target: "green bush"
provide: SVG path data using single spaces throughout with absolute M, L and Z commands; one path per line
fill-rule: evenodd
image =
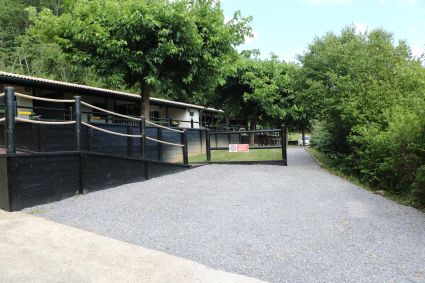
M 314 146 L 334 159 L 340 171 L 354 175 L 362 181 L 378 189 L 383 189 L 418 205 L 425 206 L 425 69 L 420 61 L 412 57 L 408 45 L 403 42 L 395 43 L 392 35 L 382 30 L 373 30 L 361 35 L 357 34 L 353 28 L 346 28 L 338 35 L 331 33 L 317 39 L 309 46 L 309 50 L 301 57 L 303 75 L 306 79 L 303 94 L 307 103 L 314 111 L 319 122 L 314 126 L 312 141 Z
M 425 202 L 425 165 L 422 165 L 416 172 L 413 192 L 416 199 L 418 199 L 423 205 Z
M 425 181 L 425 117 L 423 109 L 425 109 L 425 103 L 421 103 L 402 109 L 392 110 L 388 122 L 388 126 L 385 130 L 381 130 L 377 127 L 372 125 L 356 129 L 352 135 L 350 140 L 355 151 L 347 158 L 351 161 L 354 172 L 358 175 L 366 182 L 380 188 L 391 191 L 397 194 L 412 197 L 415 202 L 421 205 L 425 205 L 425 191 L 424 187 Z

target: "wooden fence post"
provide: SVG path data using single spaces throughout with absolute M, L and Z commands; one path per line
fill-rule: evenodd
M 140 130 L 141 140 L 140 138 L 140 143 L 141 157 L 144 159 L 146 159 L 146 141 L 145 124 L 145 117 L 143 116 L 141 116 L 140 125 L 139 123 Z
M 206 149 L 207 161 L 211 161 L 211 152 L 210 135 L 210 130 L 208 129 L 206 129 Z
M 6 106 L 5 113 L 5 121 L 6 143 L 6 153 L 11 154 L 16 154 L 16 131 L 15 123 L 16 111 L 15 92 L 13 87 L 5 87 L 5 102 Z
M 182 144 L 185 146 L 182 148 L 183 152 L 183 163 L 184 165 L 188 165 L 189 164 L 188 157 L 188 144 L 187 129 L 184 129 L 182 135 L 181 133 Z
M 81 97 L 79 96 L 74 96 L 75 102 L 74 119 L 76 123 L 75 126 L 75 137 L 76 149 L 77 151 L 81 151 L 81 106 Z
M 162 161 L 163 159 L 163 144 L 161 143 L 157 143 L 157 157 L 158 161 Z M 162 140 L 163 138 L 163 134 L 162 129 L 158 127 L 157 130 L 157 138 L 158 140 Z
M 288 162 L 287 164 L 287 128 L 283 123 L 281 126 L 281 137 L 282 155 L 282 159 L 285 166 L 287 166 Z

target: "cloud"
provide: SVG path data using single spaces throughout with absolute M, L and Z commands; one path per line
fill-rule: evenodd
M 351 4 L 352 2 L 352 0 L 304 0 L 303 2 L 308 4 L 315 5 L 344 5 Z
M 417 58 L 420 58 L 425 52 L 425 45 L 412 45 L 411 48 L 412 55 Z
M 356 31 L 358 34 L 362 34 L 368 31 L 369 29 L 368 25 L 362 22 L 353 22 L 353 26 L 354 26 Z

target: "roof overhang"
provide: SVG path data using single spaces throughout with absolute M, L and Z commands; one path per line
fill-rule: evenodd
M 28 87 L 44 88 L 58 91 L 67 92 L 83 95 L 90 95 L 108 97 L 118 98 L 129 101 L 140 101 L 141 99 L 140 95 L 125 92 L 106 89 L 71 83 L 52 80 L 16 74 L 0 71 L 0 82 L 20 85 Z M 174 106 L 180 108 L 189 108 L 201 110 L 208 112 L 221 113 L 224 111 L 197 105 L 151 97 L 150 100 L 151 104 Z

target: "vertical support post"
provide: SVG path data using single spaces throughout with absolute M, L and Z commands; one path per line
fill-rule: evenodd
M 206 149 L 207 161 L 211 161 L 211 145 L 210 141 L 211 143 L 210 136 L 210 130 L 208 129 L 206 129 Z
M 169 118 L 169 127 L 172 127 L 173 125 L 173 119 L 171 118 Z
M 187 131 L 188 130 L 184 129 L 182 134 L 181 135 L 181 141 L 184 146 L 182 149 L 183 157 L 183 163 L 184 165 L 188 165 L 189 164 L 188 157 L 188 142 Z
M 200 127 L 199 129 L 200 147 L 200 152 L 202 155 L 203 149 L 203 131 Z
M 140 135 L 142 136 L 140 140 L 140 144 L 141 154 L 142 158 L 147 159 L 146 152 L 146 140 L 145 125 L 146 125 L 145 121 L 145 117 L 143 116 L 141 116 L 140 127 Z M 146 162 L 146 167 L 148 166 Z
M 163 144 L 161 143 L 157 143 L 157 157 L 158 161 L 162 161 L 163 153 Z M 158 140 L 162 140 L 163 138 L 163 133 L 161 128 L 157 128 L 157 138 Z
M 81 97 L 79 96 L 74 96 L 75 102 L 74 119 L 76 123 L 75 126 L 75 137 L 76 149 L 77 151 L 81 151 Z
M 194 126 L 194 121 L 192 116 L 191 118 L 191 127 L 193 130 Z
M 79 167 L 79 184 L 78 193 L 80 194 L 84 194 L 85 192 L 84 185 L 85 187 L 84 178 L 84 173 L 86 170 L 86 166 L 87 154 L 83 152 L 80 152 L 79 155 L 80 162 Z
M 288 162 L 287 164 L 287 128 L 283 123 L 281 126 L 281 137 L 282 155 L 282 159 L 285 166 L 287 166 Z
M 6 87 L 5 90 L 6 107 L 5 112 L 5 121 L 6 143 L 6 153 L 11 154 L 16 154 L 16 141 L 15 122 L 16 112 L 15 93 L 14 88 L 10 87 Z

